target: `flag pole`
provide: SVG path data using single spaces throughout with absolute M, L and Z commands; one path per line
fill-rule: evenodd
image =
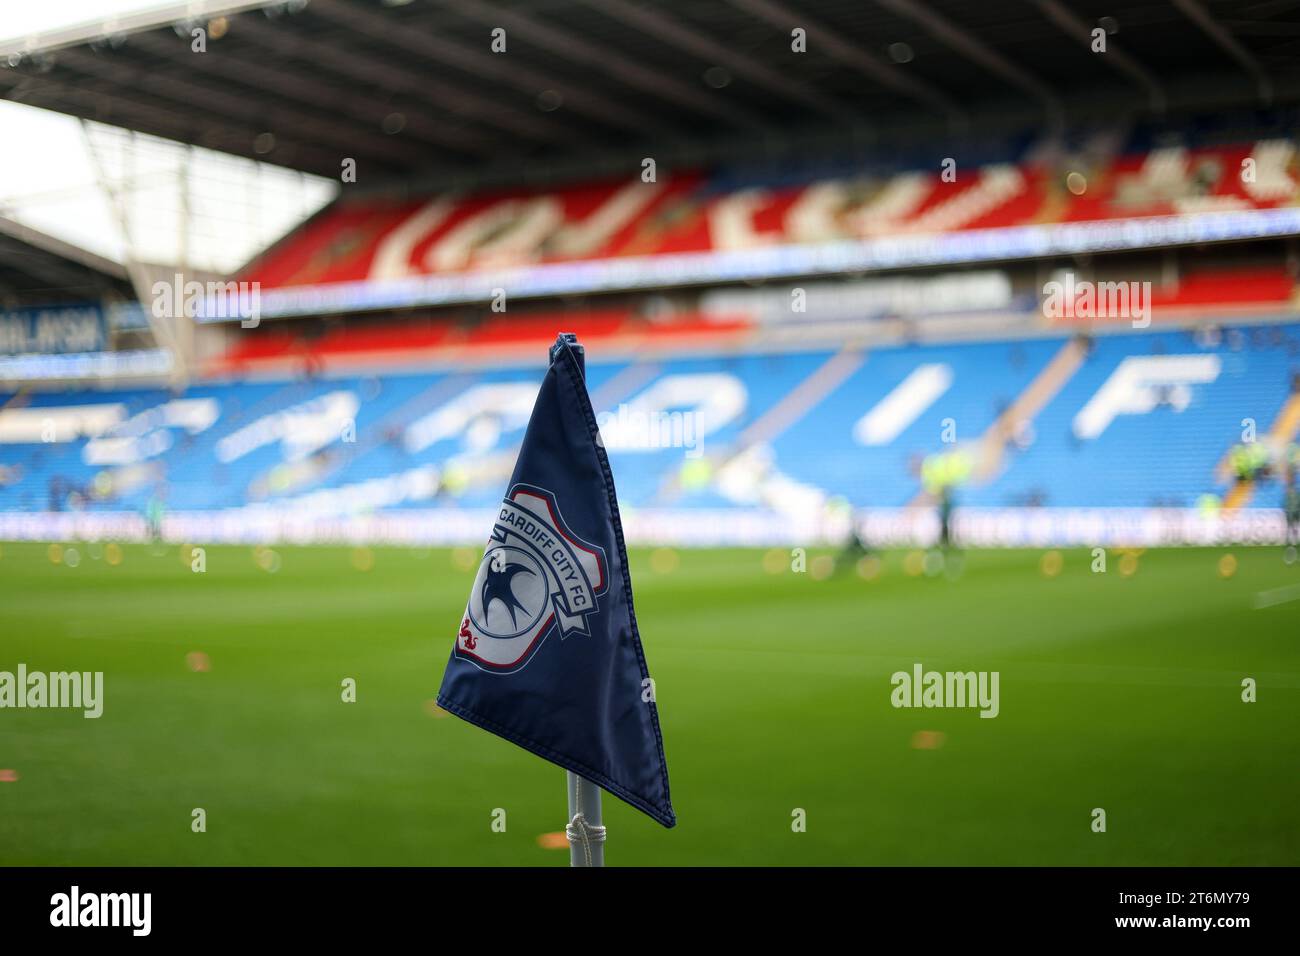
M 566 828 L 571 853 L 570 862 L 571 867 L 603 867 L 606 830 L 602 824 L 601 791 L 594 783 L 571 771 L 566 771 L 567 783 L 569 823 Z
M 603 825 L 600 788 L 592 782 L 571 771 L 566 771 L 569 822 L 565 829 L 570 846 L 572 867 L 603 867 L 606 831 Z M 580 373 L 585 380 L 585 349 L 578 343 L 576 333 L 561 333 L 561 337 L 570 345 L 576 357 Z M 558 343 L 548 351 L 548 359 L 553 362 L 559 347 Z

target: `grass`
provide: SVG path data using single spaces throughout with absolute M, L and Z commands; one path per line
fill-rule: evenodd
M 1046 576 L 1036 551 L 987 551 L 968 554 L 961 577 L 916 575 L 916 557 L 886 553 L 875 578 L 791 573 L 788 555 L 742 550 L 634 552 L 631 561 L 642 635 L 657 689 L 679 827 L 669 832 L 610 796 L 605 799 L 609 864 L 1298 864 L 1300 850 L 1300 566 L 1285 567 L 1277 549 L 1234 549 L 1235 574 L 1220 573 L 1221 549 L 1147 550 L 1124 575 L 1113 551 L 1105 573 L 1092 573 L 1088 551 L 1065 551 L 1059 574 Z M 64 710 L 0 710 L 0 792 L 0 864 L 467 864 L 566 865 L 567 852 L 539 847 L 538 835 L 563 828 L 563 771 L 454 717 L 430 711 L 478 555 L 444 550 L 280 548 L 258 562 L 251 548 L 207 548 L 205 573 L 192 573 L 189 549 L 122 546 L 116 565 L 103 546 L 76 544 L 76 567 L 43 544 L 0 544 L 0 669 L 104 671 L 105 711 L 98 721 Z M 1000 716 L 982 720 L 974 710 L 894 709 L 889 676 L 918 662 L 927 669 L 1000 671 Z M 1293 585 L 1297 598 L 1255 611 L 1256 593 Z M 1257 703 L 1240 699 L 1245 676 L 1258 681 Z M 341 681 L 356 679 L 357 703 L 341 702 Z M 206 810 L 206 833 L 191 832 L 193 809 Z M 1106 833 L 1090 829 L 1097 807 L 1106 810 Z M 795 808 L 806 811 L 806 832 L 791 831 Z M 506 832 L 491 828 L 496 808 L 506 810 Z

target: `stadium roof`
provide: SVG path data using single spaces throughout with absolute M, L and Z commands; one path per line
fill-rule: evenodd
M 1062 123 L 1181 109 L 1288 105 L 1300 101 L 1300 0 L 1176 0 L 1118 5 L 1102 0 L 666 0 L 296 0 L 234 3 L 189 1 L 126 17 L 0 42 L 0 97 L 337 178 L 343 157 L 356 158 L 360 183 L 549 178 L 559 169 L 575 175 L 635 168 L 645 155 L 673 163 L 794 150 L 826 135 L 879 144 L 913 132 L 980 131 L 986 121 L 1054 128 Z M 207 29 L 207 52 L 191 52 L 191 29 Z M 1107 30 L 1105 53 L 1092 52 L 1090 31 Z M 807 53 L 791 51 L 794 29 L 806 30 Z M 491 49 L 495 29 L 505 30 L 505 52 Z
M 117 263 L 8 219 L 0 217 L 0 305 L 13 308 L 35 305 L 68 304 L 78 301 L 108 298 L 127 299 L 134 298 L 126 269 Z

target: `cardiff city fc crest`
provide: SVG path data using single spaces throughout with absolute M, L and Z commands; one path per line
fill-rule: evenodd
M 565 525 L 553 493 L 522 482 L 514 486 L 504 500 L 480 566 L 458 634 L 455 655 L 493 673 L 511 673 L 525 666 L 554 628 L 562 638 L 588 633 L 587 617 L 598 610 L 598 599 L 607 589 L 607 565 L 604 550 L 577 538 Z

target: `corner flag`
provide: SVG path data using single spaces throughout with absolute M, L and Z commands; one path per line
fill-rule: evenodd
M 513 473 L 480 563 L 437 700 L 442 708 L 593 782 L 670 828 L 675 824 L 658 717 L 633 608 L 630 577 L 613 480 L 585 384 L 582 351 L 571 336 L 561 335 L 550 351 L 551 363 L 541 386 Z

